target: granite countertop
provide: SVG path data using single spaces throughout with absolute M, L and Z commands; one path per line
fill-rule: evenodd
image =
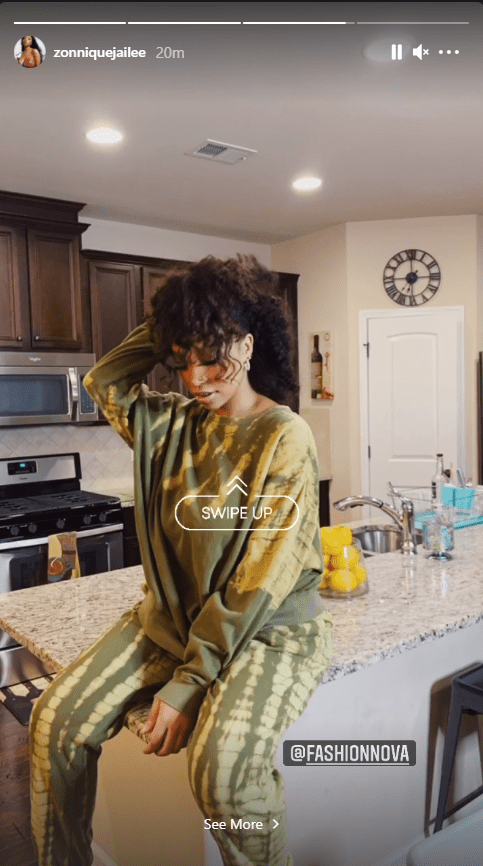
M 324 603 L 335 617 L 335 654 L 322 682 L 331 681 L 417 646 L 424 641 L 433 640 L 483 620 L 483 525 L 455 530 L 455 548 L 452 561 L 443 563 L 428 559 L 421 545 L 415 557 L 404 557 L 398 552 L 366 557 L 369 592 L 364 596 L 350 600 L 324 598 Z M 40 658 L 59 670 L 66 666 L 124 613 L 143 597 L 141 586 L 145 580 L 142 565 L 107 573 L 0 595 L 0 626 Z M 126 725 L 137 733 L 150 707 L 130 715 Z

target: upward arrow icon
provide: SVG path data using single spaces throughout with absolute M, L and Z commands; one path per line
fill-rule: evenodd
M 228 494 L 232 492 L 236 488 L 240 490 L 244 495 L 247 495 L 246 489 L 245 491 L 244 489 L 234 482 L 239 481 L 245 488 L 247 485 L 239 476 L 235 476 L 235 478 L 231 480 L 227 486 L 227 490 Z

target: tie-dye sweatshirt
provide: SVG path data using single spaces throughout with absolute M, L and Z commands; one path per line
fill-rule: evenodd
M 173 679 L 155 695 L 191 717 L 196 716 L 208 688 L 223 669 L 239 657 L 253 637 L 268 624 L 296 624 L 315 617 L 325 608 L 317 591 L 324 567 L 319 528 L 319 474 L 315 444 L 309 425 L 287 406 L 278 405 L 259 414 L 240 418 L 221 416 L 196 401 L 174 392 L 161 394 L 150 391 L 142 381 L 158 361 L 144 323 L 94 366 L 84 379 L 84 386 L 114 428 L 134 452 L 135 517 L 146 581 L 139 617 L 148 637 L 181 660 Z

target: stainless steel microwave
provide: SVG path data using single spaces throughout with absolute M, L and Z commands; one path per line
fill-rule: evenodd
M 83 379 L 96 363 L 95 354 L 74 354 L 38 353 L 33 352 L 0 352 L 0 426 L 28 426 L 37 424 L 80 423 L 98 421 L 98 408 L 83 386 Z

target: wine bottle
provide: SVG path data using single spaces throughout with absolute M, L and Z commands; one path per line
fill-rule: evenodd
M 323 359 L 319 349 L 319 335 L 314 335 L 314 345 L 311 357 L 311 395 L 313 399 L 320 399 L 322 392 L 322 369 Z
M 441 504 L 441 492 L 442 488 L 447 482 L 447 478 L 444 472 L 443 463 L 443 455 L 440 453 L 437 454 L 437 462 L 436 473 L 431 480 L 431 498 L 433 507 Z

